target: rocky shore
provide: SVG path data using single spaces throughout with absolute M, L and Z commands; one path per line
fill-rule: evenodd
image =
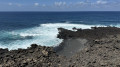
M 72 28 L 76 31 L 73 31 L 61 28 L 57 29 L 59 30 L 58 38 L 64 39 L 64 41 L 59 45 L 61 46 L 55 47 L 51 47 L 39 46 L 35 44 L 32 44 L 31 47 L 26 48 L 28 49 L 23 49 L 13 50 L 9 51 L 8 49 L 0 49 L 0 67 L 120 67 L 120 28 L 112 27 L 92 27 L 92 29 L 80 29 Z
M 55 67 L 60 66 L 64 62 L 67 60 L 62 56 L 57 55 L 55 52 L 54 52 L 52 47 L 39 46 L 35 44 L 32 44 L 31 47 L 30 47 L 26 49 L 21 49 L 8 51 L 8 49 L 0 49 L 0 67 Z

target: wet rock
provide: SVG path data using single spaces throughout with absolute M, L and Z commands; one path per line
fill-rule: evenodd
M 32 43 L 31 48 L 35 48 L 39 46 L 37 44 L 33 44 Z
M 7 47 L 6 49 L 4 49 L 0 48 L 0 54 L 7 53 L 8 51 Z

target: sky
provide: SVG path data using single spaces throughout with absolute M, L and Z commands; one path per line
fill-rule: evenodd
M 120 0 L 0 0 L 0 11 L 120 11 Z

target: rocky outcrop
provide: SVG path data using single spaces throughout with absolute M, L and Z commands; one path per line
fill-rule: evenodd
M 68 47 L 64 47 L 67 45 L 63 43 L 66 42 L 65 40 L 72 39 L 83 38 L 84 40 L 84 38 L 88 40 L 89 42 L 87 46 L 85 43 L 86 47 L 76 53 L 72 55 L 70 59 L 68 59 L 68 60 L 71 65 L 69 66 L 74 67 L 119 67 L 120 65 L 120 43 L 119 45 L 120 41 L 120 28 L 112 27 L 92 27 L 92 29 L 84 29 L 86 30 L 79 29 L 75 29 L 78 31 L 71 31 L 66 29 L 60 28 L 59 31 L 60 29 L 58 36 L 58 38 L 65 39 L 63 42 L 62 44 L 61 45 L 62 45 L 64 49 L 60 51 L 65 51 L 63 50 Z M 78 46 L 74 47 L 72 47 L 74 52 L 75 49 L 76 50 L 77 47 L 80 47 Z M 79 45 L 81 45 L 80 42 Z
M 94 27 L 91 29 L 84 29 L 86 30 L 78 29 L 75 28 L 73 29 L 78 31 L 73 31 L 61 28 L 59 28 L 59 31 L 58 38 L 61 38 L 65 40 L 61 43 L 60 48 L 58 46 L 57 48 L 53 47 L 47 47 L 34 44 L 33 44 L 29 47 L 26 49 L 10 50 L 10 51 L 7 49 L 0 49 L 0 67 L 120 67 L 120 28 L 112 27 Z M 65 53 L 65 52 L 69 52 L 68 54 L 71 56 L 68 57 L 64 55 L 68 53 Z M 57 52 L 62 50 L 64 52 L 62 54 L 60 54 Z M 66 41 L 66 40 L 70 40 L 67 42 L 72 43 L 69 45 L 68 43 L 66 46 Z M 79 48 L 81 47 L 84 46 L 84 48 L 83 49 Z M 58 51 L 53 50 L 55 49 L 59 49 Z M 78 51 L 75 50 L 78 49 L 82 49 Z M 68 48 L 70 51 L 67 51 Z M 70 52 L 74 52 L 71 54 Z M 68 47 L 67 49 L 65 48 Z M 89 45 L 86 45 L 87 44 Z M 80 45 L 82 46 L 79 46 Z
M 92 39 L 99 39 L 104 37 L 108 37 L 106 36 L 111 35 L 120 34 L 120 28 L 114 27 L 93 27 L 90 29 L 76 29 L 76 31 L 73 31 L 62 28 L 58 28 L 59 32 L 58 36 L 57 37 L 61 39 L 66 39 L 75 38 L 79 38 Z
M 49 67 L 62 66 L 63 62 L 65 62 L 65 57 L 60 56 L 58 55 L 54 52 L 52 47 L 39 46 L 35 44 L 32 44 L 31 47 L 30 47 L 26 49 L 21 49 L 8 51 L 8 49 L 0 49 L 0 52 L 3 54 L 0 54 L 0 67 Z

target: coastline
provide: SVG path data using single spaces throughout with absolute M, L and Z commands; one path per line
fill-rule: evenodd
M 75 29 L 78 31 L 73 31 L 61 28 L 59 28 L 60 31 L 58 35 L 58 38 L 63 39 L 65 40 L 60 44 L 61 45 L 54 48 L 52 47 L 39 46 L 35 44 L 31 45 L 32 46 L 26 49 L 21 49 L 8 51 L 8 49 L 0 49 L 0 60 L 1 58 L 0 65 L 2 67 L 2 66 L 5 67 L 9 66 L 12 67 L 18 66 L 29 67 L 35 67 L 33 66 L 40 67 L 38 66 L 47 67 L 45 66 L 52 67 L 56 67 L 54 66 L 61 67 L 84 67 L 97 66 L 101 67 L 106 66 L 111 67 L 120 66 L 119 62 L 120 58 L 119 50 L 120 48 L 119 41 L 120 43 L 120 28 L 114 27 L 92 27 L 92 29 Z M 73 53 L 70 53 L 71 52 Z

